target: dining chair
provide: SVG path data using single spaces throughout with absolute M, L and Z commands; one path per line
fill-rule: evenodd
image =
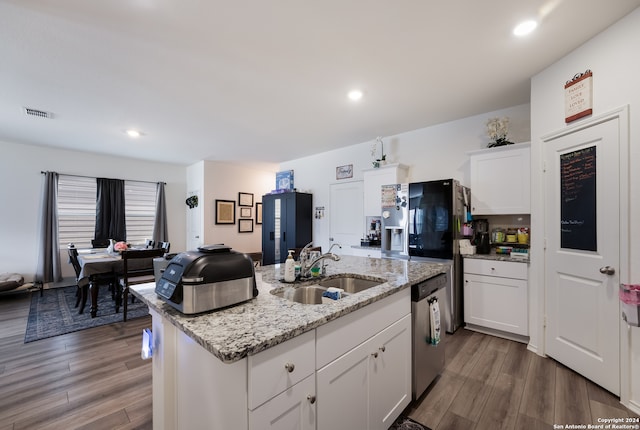
M 153 248 L 155 249 L 133 250 L 122 251 L 123 268 L 123 272 L 122 276 L 119 280 L 116 296 L 116 314 L 119 310 L 121 304 L 123 308 L 123 321 L 127 322 L 127 315 L 129 288 L 132 285 L 151 282 L 155 281 L 153 262 L 153 258 L 159 257 L 163 256 L 164 252 L 163 248 Z M 132 295 L 132 302 L 134 298 Z
M 109 239 L 92 239 L 91 242 L 92 248 L 107 248 L 109 245 Z
M 69 262 L 73 267 L 76 277 L 76 287 L 77 285 L 75 307 L 77 308 L 82 301 L 84 309 L 88 295 L 89 287 L 89 283 L 81 287 L 79 284 L 81 270 L 82 270 L 78 257 L 78 250 L 72 242 L 68 246 L 68 250 Z M 110 288 L 114 288 L 115 281 L 115 277 L 113 273 L 104 273 L 106 274 L 92 275 L 92 281 L 98 284 L 103 283 L 108 284 Z
M 151 239 L 147 239 L 145 242 L 145 249 L 151 249 L 155 247 L 155 241 Z

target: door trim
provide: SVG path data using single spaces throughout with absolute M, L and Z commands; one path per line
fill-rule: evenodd
M 629 175 L 630 169 L 630 137 L 629 104 L 575 125 L 540 137 L 541 151 L 544 151 L 544 145 L 550 141 L 581 130 L 592 127 L 610 120 L 617 119 L 619 126 L 619 162 L 620 212 L 619 219 L 620 227 L 619 250 L 620 261 L 619 268 L 620 283 L 630 283 L 630 244 L 629 240 L 630 224 L 630 193 Z M 623 405 L 628 405 L 631 391 L 630 364 L 630 354 L 631 334 L 627 324 L 619 317 L 620 361 L 620 400 Z M 543 348 L 542 355 L 546 350 L 546 280 L 547 270 L 546 263 L 547 253 L 546 245 L 543 251 L 542 267 L 539 271 L 542 275 L 544 286 L 539 293 L 539 307 L 542 311 L 540 322 L 540 337 Z M 543 222 L 544 228 L 544 240 L 546 244 L 548 227 L 545 218 Z M 547 199 L 543 199 L 544 214 L 548 209 Z

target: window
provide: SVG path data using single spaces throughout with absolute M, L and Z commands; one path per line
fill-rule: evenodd
M 58 185 L 58 204 L 59 246 L 64 249 L 72 242 L 79 248 L 91 248 L 91 241 L 94 237 L 96 212 L 96 179 L 88 177 L 60 175 Z M 156 183 L 133 181 L 125 181 L 125 219 L 127 231 L 127 242 L 140 245 L 146 239 L 152 237 L 155 217 Z
M 125 181 L 125 218 L 127 237 L 127 242 L 134 244 L 137 243 L 144 243 L 145 239 L 151 239 L 155 220 L 156 206 L 156 184 L 148 182 L 129 181 Z
M 73 243 L 78 247 L 84 248 L 91 247 L 91 240 L 94 236 L 96 212 L 96 182 L 95 178 L 90 178 L 60 175 L 58 183 L 58 219 L 60 248 L 66 248 L 69 243 Z

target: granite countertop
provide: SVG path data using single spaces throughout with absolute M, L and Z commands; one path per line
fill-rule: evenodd
M 189 336 L 223 362 L 233 362 L 262 351 L 363 307 L 447 270 L 447 265 L 410 261 L 347 256 L 343 256 L 339 262 L 331 261 L 327 266 L 327 277 L 336 274 L 354 274 L 375 278 L 384 278 L 386 282 L 359 293 L 346 296 L 334 302 L 320 305 L 301 304 L 278 297 L 269 292 L 274 289 L 282 288 L 285 284 L 279 283 L 285 265 L 266 266 L 256 269 L 256 280 L 259 293 L 254 299 L 228 308 L 196 315 L 184 315 L 167 304 L 155 294 L 155 283 L 131 286 L 131 291 L 152 309 Z
M 489 254 L 463 254 L 462 257 L 469 259 L 478 259 L 498 261 L 516 262 L 529 263 L 529 259 L 518 258 L 514 258 L 507 254 L 497 254 L 493 252 Z

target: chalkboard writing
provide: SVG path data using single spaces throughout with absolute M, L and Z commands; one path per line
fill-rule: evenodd
M 560 155 L 560 180 L 561 194 L 560 211 L 561 221 L 560 230 L 561 248 L 593 251 L 597 251 L 596 206 L 596 146 L 587 148 Z

